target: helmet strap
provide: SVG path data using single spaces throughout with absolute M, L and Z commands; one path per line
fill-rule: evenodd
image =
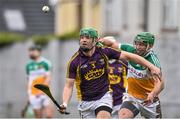
M 96 42 L 94 37 L 93 39 L 93 45 L 89 50 L 89 51 L 93 49 L 96 45 Z
M 150 45 L 148 43 L 146 49 L 146 50 L 144 54 L 142 55 L 144 56 L 150 51 L 149 47 L 150 49 Z

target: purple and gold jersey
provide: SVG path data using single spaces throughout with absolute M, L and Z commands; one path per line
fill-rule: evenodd
M 126 75 L 127 77 L 127 68 L 122 64 L 123 62 L 126 66 L 128 65 L 127 62 L 122 61 L 113 59 L 111 60 L 109 60 L 109 66 L 108 70 L 110 83 L 111 84 L 111 88 L 113 91 L 113 106 L 115 106 L 121 104 L 122 102 L 123 93 L 125 92 L 127 84 Z
M 108 68 L 108 60 L 111 59 L 119 59 L 121 52 L 117 50 L 110 48 L 105 47 L 103 48 L 96 47 L 96 49 L 94 53 L 91 57 L 85 56 L 80 50 L 77 52 L 75 54 L 71 59 L 69 62 L 67 70 L 67 78 L 70 78 L 75 79 L 76 86 L 77 90 L 77 96 L 79 100 L 88 101 L 97 100 L 101 98 L 106 92 L 110 91 L 110 87 L 108 77 L 107 66 Z

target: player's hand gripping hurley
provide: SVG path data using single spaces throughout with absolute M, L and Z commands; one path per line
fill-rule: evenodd
M 71 113 L 67 112 L 66 111 L 66 107 L 63 105 L 59 105 L 57 101 L 56 101 L 52 95 L 48 86 L 41 84 L 38 84 L 34 85 L 34 87 L 40 90 L 46 94 L 53 102 L 57 107 L 59 112 L 62 114 L 63 114 L 67 115 Z

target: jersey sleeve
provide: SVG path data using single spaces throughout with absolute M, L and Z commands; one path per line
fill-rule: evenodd
M 119 49 L 120 49 L 127 52 L 133 53 L 135 50 L 136 49 L 132 46 L 134 45 L 128 44 L 119 44 Z
M 46 75 L 49 75 L 51 73 L 52 69 L 52 63 L 48 60 L 44 58 L 42 64 L 46 72 Z
M 51 72 L 52 68 L 52 63 L 50 61 L 46 60 L 45 60 L 43 64 L 46 72 Z
M 26 74 L 29 75 L 29 65 L 27 64 L 25 68 L 26 68 Z
M 118 60 L 121 54 L 121 52 L 122 51 L 118 50 L 108 47 L 106 47 L 102 49 L 104 54 L 109 58 L 107 59 L 117 59 Z
M 160 68 L 161 68 L 160 62 L 156 54 L 151 54 L 149 59 L 148 57 L 148 61 L 149 61 L 156 66 Z
M 68 62 L 67 69 L 66 78 L 76 79 L 77 73 L 77 68 L 78 62 L 75 62 L 78 60 L 73 60 L 73 58 L 70 58 L 72 59 Z

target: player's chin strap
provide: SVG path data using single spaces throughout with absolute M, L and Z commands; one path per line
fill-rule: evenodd
M 147 52 L 144 52 L 143 56 L 142 54 L 143 57 L 150 52 L 150 45 L 148 43 L 145 51 Z

